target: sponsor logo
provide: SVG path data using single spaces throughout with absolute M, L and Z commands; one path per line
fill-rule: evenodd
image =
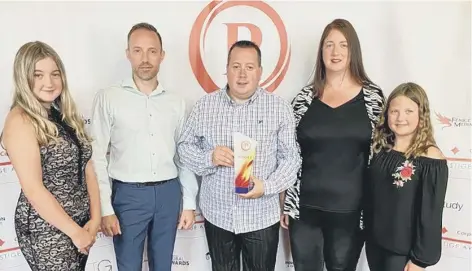
M 451 156 L 447 158 L 450 160 L 455 161 L 472 162 L 471 156 L 472 152 L 472 148 L 467 151 L 467 149 L 458 148 L 456 145 L 449 150 L 452 155 L 449 155 Z M 462 155 L 466 157 L 465 158 L 461 158 L 460 156 Z
M 113 267 L 110 261 L 108 260 L 101 260 L 97 265 L 97 269 L 95 270 L 100 271 L 109 271 L 113 270 Z
M 472 245 L 472 241 L 470 239 L 471 235 L 472 236 L 471 232 L 467 231 L 457 230 L 450 230 L 446 227 L 443 227 L 442 230 L 443 240 L 459 243 Z
M 250 141 L 243 141 L 242 143 L 241 141 L 241 146 L 242 150 L 247 151 L 251 148 L 251 144 Z
M 277 33 L 277 47 L 278 49 L 275 67 L 269 67 L 270 74 L 264 78 L 260 85 L 268 91 L 273 92 L 283 80 L 286 74 L 290 61 L 291 51 L 287 32 L 283 21 L 277 12 L 268 4 L 262 1 L 233 1 L 211 1 L 201 12 L 196 19 L 192 28 L 189 39 L 189 59 L 192 71 L 201 87 L 208 93 L 210 93 L 221 88 L 215 82 L 208 72 L 208 68 L 204 64 L 206 38 L 210 27 L 218 15 L 225 16 L 222 12 L 237 7 L 251 8 L 263 13 L 270 19 L 272 25 Z M 250 33 L 250 40 L 257 44 L 263 50 L 265 44 L 275 47 L 271 43 L 274 38 L 270 33 L 264 33 L 258 25 L 251 23 L 234 21 L 230 22 L 224 20 L 223 24 L 226 29 L 226 41 L 225 48 L 227 53 L 230 46 L 239 39 L 239 31 L 243 30 Z M 214 57 L 215 53 L 212 49 L 210 57 Z M 228 17 L 228 21 L 236 16 Z M 235 12 L 233 15 L 240 14 Z
M 12 259 L 15 259 L 19 257 L 23 257 L 22 253 L 21 252 L 18 248 L 14 248 L 16 249 L 1 251 L 0 249 L 0 261 Z
M 457 128 L 462 127 L 472 127 L 472 122 L 470 118 L 450 117 L 449 117 L 437 112 L 435 112 L 436 118 L 440 125 L 442 125 L 442 129 L 453 127 Z
M 176 255 L 173 255 L 172 262 L 173 265 L 184 266 L 188 266 L 190 265 L 189 261 L 184 258 L 184 257 Z
M 458 179 L 470 179 L 470 170 L 472 170 L 472 159 L 471 154 L 469 148 L 465 148 L 454 146 L 450 149 L 444 148 L 444 153 L 447 157 L 448 162 L 448 166 L 450 170 L 450 177 Z
M 457 258 L 470 259 L 470 254 L 472 250 L 472 243 L 470 239 L 471 233 L 467 231 L 467 232 L 461 230 L 449 229 L 447 227 L 443 227 L 442 231 L 443 235 L 442 239 L 442 254 Z
M 9 237 L 1 236 L 0 239 L 0 254 L 3 253 L 8 253 L 19 250 L 17 237 L 15 236 L 12 241 Z
M 445 202 L 444 207 L 444 208 L 451 209 L 455 210 L 456 211 L 460 212 L 464 206 L 465 205 L 459 202 Z

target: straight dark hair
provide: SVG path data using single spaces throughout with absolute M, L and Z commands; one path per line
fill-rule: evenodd
M 350 22 L 344 19 L 336 19 L 328 24 L 325 28 L 320 39 L 315 67 L 315 72 L 313 81 L 307 86 L 312 86 L 314 91 L 315 97 L 322 97 L 326 82 L 326 68 L 323 59 L 323 46 L 326 39 L 332 30 L 337 30 L 341 32 L 347 40 L 349 52 L 349 70 L 354 79 L 361 85 L 372 84 L 372 82 L 367 75 L 364 68 L 360 43 L 356 31 Z

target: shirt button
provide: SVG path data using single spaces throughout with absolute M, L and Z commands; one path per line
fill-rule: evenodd
M 152 153 L 152 155 L 155 155 L 155 153 Z
M 156 172 L 152 173 L 155 175 L 156 175 Z
M 153 136 L 153 133 L 149 134 L 152 136 Z
M 149 114 L 150 117 L 152 117 L 152 114 Z

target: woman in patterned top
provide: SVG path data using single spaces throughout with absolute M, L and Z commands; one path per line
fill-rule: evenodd
M 370 165 L 366 197 L 368 201 L 365 217 L 367 235 L 366 250 L 370 271 L 419 271 L 438 262 L 441 255 L 442 216 L 448 177 L 448 169 L 447 162 L 435 142 L 430 116 L 429 102 L 425 91 L 418 85 L 414 83 L 405 83 L 400 85 L 392 92 L 387 101 L 387 105 L 381 117 L 374 136 L 374 150 L 375 154 Z
M 6 119 L 1 143 L 6 150 L 20 182 L 21 190 L 15 213 L 15 228 L 20 248 L 32 271 L 80 271 L 85 269 L 89 249 L 93 245 L 100 221 L 100 207 L 98 186 L 92 165 L 89 161 L 92 152 L 89 138 L 84 130 L 84 123 L 78 112 L 69 92 L 63 63 L 55 51 L 45 43 L 37 41 L 24 44 L 17 52 L 14 63 L 14 97 L 11 109 Z
M 349 21 L 342 19 L 336 19 L 325 27 L 319 44 L 314 82 L 301 90 L 292 102 L 297 123 L 297 136 L 303 162 L 296 184 L 287 190 L 284 210 L 285 216 L 281 219 L 282 227 L 289 228 L 291 246 L 295 270 L 322 271 L 325 264 L 328 271 L 340 271 L 355 270 L 364 241 L 359 224 L 360 220 L 366 171 L 372 155 L 372 141 L 373 131 L 380 115 L 384 102 L 384 97 L 381 89 L 369 79 L 363 65 L 360 43 L 355 30 Z

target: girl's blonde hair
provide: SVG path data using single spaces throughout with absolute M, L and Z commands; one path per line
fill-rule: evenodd
M 18 106 L 23 110 L 25 116 L 32 124 L 36 133 L 38 143 L 42 146 L 56 140 L 58 136 L 58 130 L 55 124 L 48 119 L 48 114 L 47 110 L 33 94 L 35 66 L 37 62 L 46 58 L 51 58 L 56 64 L 61 75 L 62 83 L 62 91 L 59 97 L 55 101 L 53 106 L 57 106 L 62 114 L 62 120 L 74 130 L 79 140 L 87 144 L 91 143 L 91 138 L 86 134 L 84 122 L 78 111 L 69 91 L 67 82 L 65 69 L 62 61 L 54 49 L 45 43 L 38 41 L 25 43 L 18 51 L 15 57 L 14 64 L 14 93 L 13 102 L 11 108 Z
M 436 146 L 430 115 L 429 101 L 425 90 L 417 84 L 409 82 L 398 85 L 389 96 L 378 123 L 374 132 L 374 140 L 373 144 L 374 152 L 378 153 L 382 148 L 389 149 L 393 148 L 395 136 L 388 125 L 388 114 L 390 105 L 392 100 L 400 96 L 404 96 L 410 99 L 418 105 L 419 111 L 419 122 L 414 136 L 405 154 L 406 158 L 419 156 L 427 152 L 427 149 L 431 146 Z

